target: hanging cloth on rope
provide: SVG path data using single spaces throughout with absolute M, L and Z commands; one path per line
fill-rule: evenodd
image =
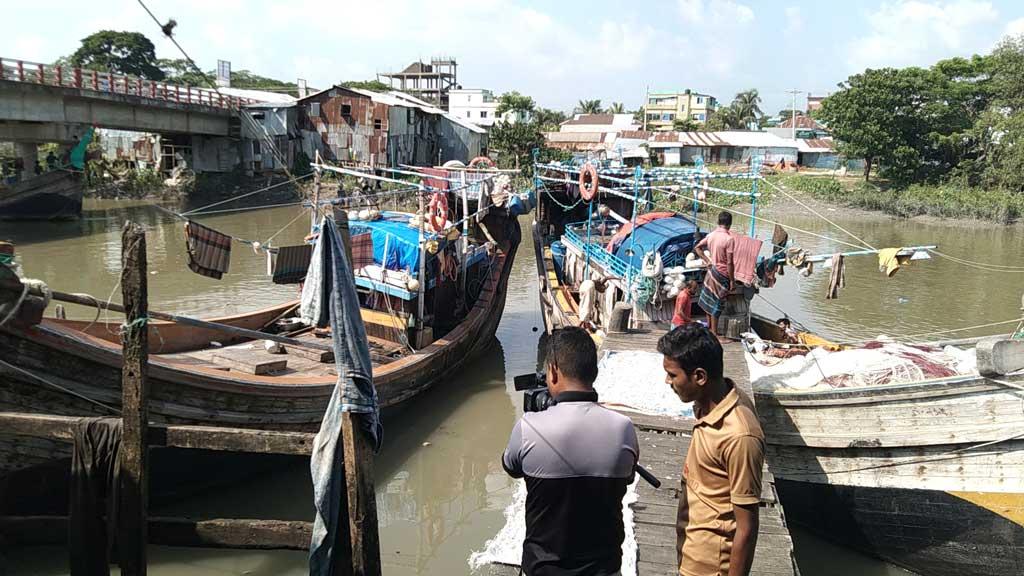
M 293 246 L 286 246 L 278 248 L 272 281 L 276 284 L 296 284 L 301 282 L 305 279 L 311 260 L 313 247 L 308 244 Z
M 826 295 L 826 299 L 838 299 L 839 288 L 845 288 L 845 269 L 844 256 L 841 254 L 835 254 L 831 260 L 831 272 Z
M 194 272 L 201 275 L 221 280 L 223 274 L 229 270 L 232 237 L 221 233 L 192 221 L 188 221 L 185 225 L 186 245 L 188 256 L 188 266 Z
M 360 312 L 360 305 L 352 271 L 340 237 L 332 220 L 324 219 L 320 235 L 315 246 L 301 301 L 300 312 L 303 319 L 320 328 L 330 323 L 336 370 L 338 377 L 318 433 L 314 439 L 310 465 L 314 491 L 315 516 L 310 547 L 309 576 L 331 576 L 335 562 L 346 561 L 334 547 L 339 521 L 343 520 L 340 513 L 341 500 L 339 494 L 345 490 L 345 474 L 341 443 L 342 412 L 358 413 L 360 426 L 368 434 L 375 451 L 379 451 L 382 435 L 377 396 L 372 379 L 372 366 L 368 342 Z
M 757 257 L 763 244 L 763 240 L 736 234 L 734 238 L 734 276 L 737 281 L 749 286 L 753 285 L 755 274 Z
M 888 277 L 892 276 L 903 266 L 909 265 L 912 255 L 901 256 L 897 254 L 904 248 L 886 248 L 878 251 L 879 270 L 885 272 Z
M 359 270 L 363 268 L 374 264 L 374 246 L 372 233 L 367 232 L 351 236 L 352 258 L 352 266 L 353 270 Z

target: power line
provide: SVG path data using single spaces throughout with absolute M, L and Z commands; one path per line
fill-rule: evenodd
M 138 4 L 142 7 L 161 30 L 164 35 L 173 43 L 192 67 L 219 95 L 224 96 L 214 80 L 213 82 L 209 75 L 201 69 L 172 35 L 173 28 L 177 25 L 174 20 L 170 20 L 165 24 L 161 24 L 159 20 L 142 0 L 137 0 Z M 285 160 L 262 124 L 258 124 L 240 105 L 237 109 L 240 118 L 249 121 L 249 128 L 256 134 L 263 133 L 263 139 L 268 146 L 275 159 L 283 168 L 288 178 L 293 178 Z M 230 107 L 232 101 L 229 96 L 228 101 Z

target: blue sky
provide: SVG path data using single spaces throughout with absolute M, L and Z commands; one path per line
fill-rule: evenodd
M 788 106 L 787 88 L 823 94 L 851 74 L 868 67 L 927 65 L 941 58 L 987 52 L 1006 34 L 1024 33 L 1024 3 L 1007 0 L 774 1 L 736 0 L 533 1 L 455 0 L 145 0 L 160 20 L 177 19 L 177 40 L 207 69 L 214 69 L 217 58 L 231 60 L 233 67 L 283 79 L 305 78 L 315 88 L 346 79 L 363 79 L 436 55 L 452 55 L 459 61 L 459 82 L 466 88 L 490 88 L 497 93 L 514 89 L 534 97 L 543 106 L 568 110 L 582 97 L 624 102 L 631 110 L 641 103 L 646 87 L 659 90 L 691 88 L 728 103 L 736 92 L 751 87 L 760 89 L 766 113 Z M 159 57 L 179 56 L 135 0 L 91 0 L 85 10 L 81 1 L 20 2 L 17 9 L 4 11 L 0 56 L 47 62 L 74 51 L 80 39 L 101 28 L 141 31 L 154 40 Z

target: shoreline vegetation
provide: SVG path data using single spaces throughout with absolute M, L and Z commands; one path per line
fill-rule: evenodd
M 870 213 L 901 218 L 927 217 L 951 220 L 973 220 L 1009 225 L 1021 222 L 1024 217 L 1024 196 L 1011 191 L 968 186 L 950 182 L 935 184 L 913 184 L 899 189 L 885 181 L 865 182 L 861 176 L 836 176 L 820 173 L 786 173 L 766 175 L 765 180 L 797 196 L 805 195 L 826 205 L 861 210 Z M 759 187 L 759 203 L 769 209 L 779 204 L 789 204 L 788 199 L 769 185 L 762 183 Z M 722 189 L 748 193 L 752 187 L 749 179 L 713 179 L 711 186 Z M 741 204 L 749 205 L 749 198 L 710 192 L 707 198 L 709 203 L 731 208 Z M 680 192 L 685 198 L 669 200 L 662 193 L 658 200 L 659 205 L 671 204 L 674 209 L 689 213 L 691 205 L 688 192 L 684 190 Z M 714 212 L 715 208 L 706 206 L 703 211 Z

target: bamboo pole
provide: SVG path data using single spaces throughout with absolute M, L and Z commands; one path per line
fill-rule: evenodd
M 287 337 L 198 319 L 155 311 L 148 311 L 149 318 L 169 321 L 178 323 L 222 332 L 253 339 L 264 339 L 289 345 L 324 351 L 333 351 L 332 347 L 326 344 Z M 125 307 L 115 303 L 99 301 L 92 297 L 66 293 L 52 290 L 51 295 L 53 300 L 94 307 L 104 310 L 125 313 Z
M 120 452 L 120 500 L 118 546 L 122 574 L 126 576 L 146 576 L 146 562 L 148 490 L 147 474 L 148 462 L 148 377 L 147 373 L 148 351 L 148 332 L 146 328 L 148 304 L 146 241 L 144 229 L 136 223 L 126 222 L 122 234 L 122 262 L 121 285 L 126 318 L 123 338 L 122 399 L 122 440 Z

